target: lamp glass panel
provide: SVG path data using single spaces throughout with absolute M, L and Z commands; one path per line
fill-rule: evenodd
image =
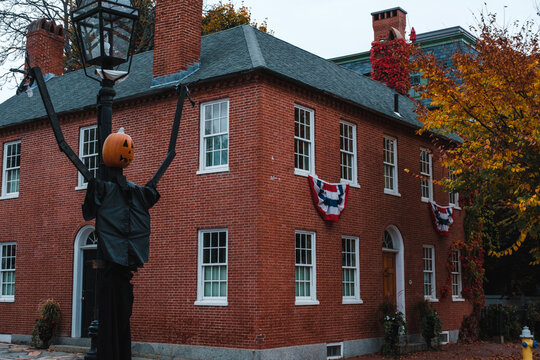
M 103 33 L 105 44 L 105 56 L 121 59 L 125 61 L 128 59 L 132 31 L 134 23 L 134 19 L 120 17 L 109 13 L 104 13 L 104 20 L 103 24 L 104 26 Z
M 100 44 L 99 23 L 99 19 L 98 14 L 93 15 L 95 16 L 88 17 L 79 21 L 79 28 L 83 49 L 82 48 L 85 58 L 85 62 L 90 63 L 94 60 L 100 57 L 101 53 Z

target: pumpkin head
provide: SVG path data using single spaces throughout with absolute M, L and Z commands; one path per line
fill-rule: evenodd
M 121 168 L 125 168 L 132 162 L 134 154 L 134 144 L 132 138 L 128 135 L 124 133 L 124 129 L 120 128 L 117 133 L 113 133 L 108 136 L 103 144 L 102 155 L 105 165 L 109 167 Z

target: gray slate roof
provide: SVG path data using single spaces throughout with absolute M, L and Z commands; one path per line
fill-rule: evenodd
M 394 113 L 394 97 L 395 91 L 382 84 L 333 63 L 260 31 L 248 25 L 244 25 L 202 37 L 200 65 L 199 69 L 183 78 L 181 82 L 186 84 L 207 81 L 212 79 L 260 69 L 304 85 L 416 128 L 421 126 L 414 112 L 414 103 L 406 97 L 399 95 L 400 116 Z M 88 108 L 95 108 L 96 98 L 100 84 L 85 77 L 84 72 L 80 70 L 50 79 L 47 84 L 56 112 L 63 113 Z M 117 94 L 114 101 L 141 96 L 167 88 L 174 87 L 175 83 L 152 87 L 152 67 L 153 51 L 134 55 L 129 78 L 115 87 Z M 46 115 L 38 92 L 36 88 L 32 99 L 23 94 L 10 98 L 0 105 L 0 128 L 31 121 Z

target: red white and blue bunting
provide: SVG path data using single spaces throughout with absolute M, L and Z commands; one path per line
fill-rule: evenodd
M 447 207 L 437 205 L 435 202 L 430 202 L 430 207 L 433 217 L 435 229 L 436 229 L 438 233 L 444 236 L 448 236 L 450 228 L 454 221 L 453 218 L 454 210 L 454 206 L 445 206 Z
M 308 175 L 308 179 L 314 202 L 317 209 L 324 220 L 337 222 L 341 213 L 344 209 L 346 205 L 349 191 L 349 185 L 340 183 L 334 184 L 326 182 Z

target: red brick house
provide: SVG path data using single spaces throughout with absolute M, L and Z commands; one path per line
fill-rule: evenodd
M 463 211 L 457 210 L 449 237 L 440 237 L 433 226 L 428 200 L 447 205 L 450 197 L 441 187 L 408 174 L 404 168 L 437 180 L 446 175 L 430 136 L 419 136 L 413 101 L 399 95 L 396 101 L 394 90 L 248 26 L 241 26 L 200 38 L 201 0 L 160 0 L 156 12 L 155 50 L 135 55 L 129 79 L 117 85 L 112 130 L 124 127 L 136 142 L 135 162 L 124 172 L 131 181 L 141 184 L 148 180 L 164 158 L 176 103 L 175 84 L 188 83 L 196 106 L 185 105 L 176 158 L 157 188 L 163 197 L 152 209 L 152 231 L 149 263 L 134 276 L 135 298 L 132 328 L 135 350 L 190 359 L 326 359 L 328 346 L 347 357 L 380 350 L 382 331 L 375 313 L 386 296 L 406 315 L 410 334 L 419 334 L 414 305 L 426 298 L 433 301 L 451 341 L 455 341 L 462 317 L 470 312 L 470 304 L 460 297 L 461 275 L 458 256 L 452 275 L 445 267 L 452 241 L 463 238 Z M 92 273 L 87 264 L 96 251 L 93 223 L 84 221 L 80 213 L 86 184 L 58 149 L 36 89 L 33 97 L 15 96 L 0 105 L 0 148 L 2 192 L 0 198 L 1 246 L 0 341 L 27 341 L 34 325 L 38 303 L 50 297 L 62 304 L 61 343 L 84 343 L 92 303 Z M 95 169 L 95 98 L 99 87 L 80 72 L 57 74 L 46 81 L 67 140 L 89 167 Z M 351 184 L 346 207 L 338 222 L 326 222 L 316 211 L 306 176 L 314 175 L 328 182 Z M 54 41 L 62 30 L 44 22 L 32 28 L 43 41 Z M 440 289 L 452 277 L 453 296 L 440 300 Z M 61 63 L 61 55 L 50 45 L 51 56 Z M 53 65 L 42 64 L 44 73 L 53 73 Z

